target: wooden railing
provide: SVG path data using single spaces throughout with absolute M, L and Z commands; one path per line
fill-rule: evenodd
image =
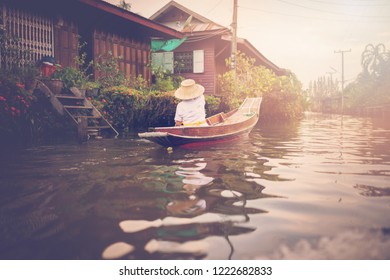
M 6 32 L 10 38 L 5 42 L 5 48 L 9 50 L 17 50 L 17 52 L 9 52 L 6 54 L 2 54 L 0 64 L 5 68 L 10 67 L 17 60 L 19 65 L 18 66 L 22 68 L 32 62 L 37 62 L 44 56 L 54 56 L 54 43 L 53 20 L 50 18 L 42 16 L 20 8 L 16 8 L 5 5 L 7 4 L 0 3 L 0 27 Z

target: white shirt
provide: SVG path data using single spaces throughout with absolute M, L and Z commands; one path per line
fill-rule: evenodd
M 179 121 L 183 123 L 185 125 L 190 125 L 194 123 L 200 122 L 204 122 L 205 120 L 206 115 L 205 110 L 205 100 L 204 95 L 202 95 L 198 97 L 193 99 L 187 100 L 183 100 L 177 105 L 175 117 L 175 121 Z

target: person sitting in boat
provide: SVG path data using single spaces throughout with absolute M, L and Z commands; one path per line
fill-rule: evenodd
M 175 125 L 178 126 L 184 125 L 185 126 L 207 126 L 205 108 L 204 88 L 201 84 L 196 84 L 193 79 L 187 79 L 182 82 L 180 88 L 177 89 L 174 96 L 182 101 L 177 105 L 175 117 Z

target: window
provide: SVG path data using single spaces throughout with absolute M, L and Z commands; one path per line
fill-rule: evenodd
M 204 73 L 204 50 L 194 50 L 193 53 L 193 73 Z
M 152 66 L 156 67 L 160 66 L 172 73 L 182 74 L 183 73 L 204 73 L 204 50 L 193 50 L 195 51 L 183 52 L 166 52 L 152 53 Z
M 1 28 L 0 32 L 6 32 L 7 36 L 6 36 L 0 51 L 0 66 L 8 68 L 17 63 L 19 67 L 24 67 L 33 62 L 36 62 L 44 56 L 54 56 L 54 52 L 53 23 L 51 19 L 43 16 L 37 15 L 26 10 L 8 7 L 3 4 L 0 4 L 0 28 Z
M 192 73 L 193 71 L 193 53 L 192 51 L 190 52 L 176 52 L 174 53 L 175 69 L 175 73 Z

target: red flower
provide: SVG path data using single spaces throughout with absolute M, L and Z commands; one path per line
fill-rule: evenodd
M 6 101 L 7 99 L 5 97 L 1 96 L 0 97 L 0 101 Z
M 106 103 L 106 100 L 104 99 L 101 100 L 103 101 L 101 102 Z
M 18 88 L 23 89 L 25 88 L 25 85 L 22 83 L 17 83 L 15 84 Z

